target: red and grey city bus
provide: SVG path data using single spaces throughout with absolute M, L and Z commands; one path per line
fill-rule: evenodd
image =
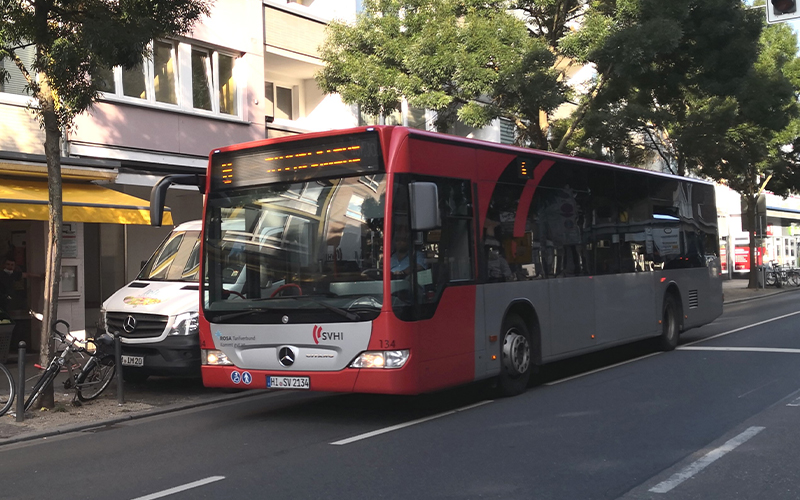
M 215 387 L 289 389 L 363 393 L 418 394 L 484 379 L 495 379 L 500 394 L 522 393 L 538 365 L 651 337 L 666 351 L 675 348 L 681 331 L 711 322 L 722 313 L 722 292 L 714 189 L 710 183 L 580 158 L 399 127 L 373 126 L 264 140 L 213 150 L 202 186 L 206 195 L 202 242 L 199 331 L 204 385 Z M 152 192 L 154 224 L 168 185 L 187 179 L 165 178 Z

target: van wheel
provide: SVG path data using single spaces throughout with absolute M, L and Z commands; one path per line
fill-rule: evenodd
M 531 376 L 533 362 L 531 339 L 527 326 L 523 320 L 517 315 L 508 315 L 503 324 L 503 336 L 501 348 L 501 372 L 498 379 L 497 392 L 502 396 L 512 396 L 517 395 L 525 391 Z
M 659 348 L 664 351 L 670 351 L 675 349 L 678 343 L 679 333 L 679 319 L 678 315 L 679 309 L 675 295 L 669 294 L 665 296 L 662 312 L 662 332 L 659 338 Z

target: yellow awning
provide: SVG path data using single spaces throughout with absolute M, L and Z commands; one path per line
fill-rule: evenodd
M 149 202 L 130 195 L 92 184 L 62 183 L 63 221 L 70 222 L 131 224 L 150 225 Z M 48 186 L 46 181 L 0 179 L 0 219 L 22 219 L 47 221 L 49 217 L 48 208 Z M 171 213 L 165 208 L 163 224 L 173 224 Z

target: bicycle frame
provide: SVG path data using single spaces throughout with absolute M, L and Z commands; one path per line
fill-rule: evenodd
M 91 371 L 100 365 L 105 356 L 96 348 L 94 352 L 90 352 L 83 346 L 79 345 L 78 340 L 69 333 L 69 325 L 62 320 L 58 320 L 53 327 L 53 335 L 66 345 L 59 355 L 53 357 L 35 385 L 29 397 L 24 404 L 26 412 L 53 381 L 58 373 L 66 366 L 68 377 L 64 384 L 65 389 L 74 389 L 73 405 L 78 400 L 94 399 L 108 385 L 108 381 L 113 376 L 113 370 L 110 378 L 96 381 L 82 382 Z M 96 385 L 102 386 L 93 396 L 87 398 L 82 397 L 82 391 Z M 82 355 L 87 354 L 89 359 L 85 363 L 75 362 L 77 353 Z M 67 334 L 60 332 L 57 328 L 58 323 L 62 323 L 67 326 Z M 81 370 L 76 370 L 75 366 L 81 366 Z

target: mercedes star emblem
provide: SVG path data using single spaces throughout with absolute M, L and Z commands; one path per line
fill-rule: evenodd
M 283 366 L 288 367 L 292 365 L 295 361 L 295 354 L 290 347 L 283 347 L 279 350 L 278 355 L 279 361 Z
M 137 323 L 135 318 L 131 315 L 129 315 L 125 320 L 123 324 L 123 328 L 125 332 L 130 333 L 131 333 L 135 330 L 136 326 Z

